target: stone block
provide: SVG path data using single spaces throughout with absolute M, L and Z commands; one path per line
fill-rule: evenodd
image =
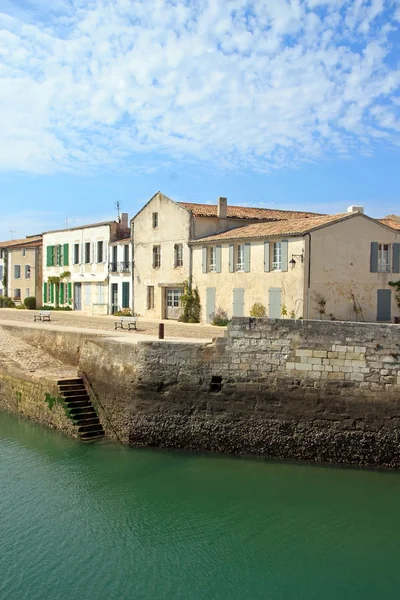
M 316 358 L 326 358 L 327 356 L 327 351 L 314 350 L 312 353 L 312 356 Z
M 331 372 L 327 374 L 328 376 L 328 380 L 344 380 L 344 375 L 346 374 L 339 372 Z
M 345 357 L 346 359 L 355 360 L 361 360 L 364 358 L 360 353 L 350 352 L 346 352 L 346 356 Z
M 338 357 L 338 352 L 336 351 L 331 351 L 327 353 L 328 358 L 330 358 L 337 359 Z
M 321 365 L 322 363 L 322 358 L 317 358 L 311 357 L 313 358 L 307 358 L 307 360 L 308 364 L 315 365 Z
M 345 362 L 343 359 L 330 359 L 330 364 L 333 366 L 344 366 Z
M 325 366 L 323 365 L 318 364 L 314 364 L 312 365 L 312 369 L 315 373 L 315 371 L 325 371 Z
M 366 366 L 366 361 L 362 360 L 351 360 L 351 365 L 352 367 L 365 368 Z
M 361 373 L 351 373 L 350 381 L 356 381 L 363 382 L 364 380 L 364 375 Z
M 347 351 L 347 347 L 342 345 L 336 345 L 336 344 L 332 346 L 332 350 L 334 351 L 341 352 L 345 352 Z
M 287 362 L 286 365 L 286 369 L 289 370 L 293 370 L 295 367 L 295 363 L 293 362 Z
M 295 354 L 296 352 L 296 356 L 305 357 L 312 357 L 313 353 L 313 351 L 312 350 L 304 349 L 296 349 Z
M 355 345 L 354 350 L 356 353 L 365 354 L 366 352 L 366 347 L 364 346 L 356 346 Z
M 295 370 L 302 371 L 307 371 L 312 370 L 312 367 L 310 365 L 303 363 L 295 363 Z

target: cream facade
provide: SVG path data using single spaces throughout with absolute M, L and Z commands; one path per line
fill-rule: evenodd
M 0 296 L 2 296 L 6 295 L 5 292 L 3 281 L 4 275 L 4 260 L 7 252 L 6 248 L 1 248 L 0 246 Z
M 41 306 L 42 300 L 42 241 L 40 237 L 33 237 L 17 244 L 11 242 L 7 250 L 7 286 L 6 295 L 12 298 L 17 305 L 22 304 L 27 297 L 35 297 L 37 306 Z
M 393 290 L 388 282 L 400 280 L 400 232 L 357 212 L 332 217 L 309 219 L 309 223 L 301 220 L 301 228 L 294 221 L 286 226 L 276 223 L 276 229 L 287 229 L 284 235 L 266 235 L 275 228 L 267 222 L 264 227 L 266 234 L 263 239 L 258 231 L 256 240 L 249 235 L 253 227 L 241 228 L 241 235 L 234 231 L 193 241 L 193 282 L 198 288 L 202 305 L 203 321 L 211 322 L 213 313 L 220 311 L 226 312 L 228 317 L 237 316 L 249 316 L 254 303 L 263 303 L 268 317 L 277 318 L 331 319 L 361 321 L 391 321 L 400 314 Z M 301 236 L 295 231 L 303 228 Z M 321 225 L 317 222 L 326 220 L 326 224 Z
M 105 315 L 109 313 L 109 244 L 123 235 L 129 235 L 126 216 L 125 222 L 120 223 L 115 221 L 56 231 L 43 234 L 43 290 L 44 304 L 54 306 L 68 306 L 72 309 L 95 315 Z M 58 284 L 48 278 L 63 276 Z
M 123 310 L 132 310 L 132 246 L 130 237 L 110 243 L 109 248 L 109 305 L 111 314 Z

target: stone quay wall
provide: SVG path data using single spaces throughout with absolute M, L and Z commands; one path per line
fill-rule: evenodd
M 64 406 L 59 400 L 59 391 L 56 379 L 36 372 L 32 373 L 23 369 L 11 361 L 3 360 L 0 363 L 0 409 L 6 410 L 37 422 L 50 428 L 59 430 L 73 437 L 77 437 L 76 428 L 71 419 L 67 416 Z
M 211 344 L 146 342 L 130 345 L 99 338 L 85 341 L 79 350 L 81 372 L 92 384 L 92 397 L 108 435 L 131 445 L 210 451 L 322 462 L 394 467 L 400 467 L 400 328 L 395 325 L 314 321 L 250 319 L 234 319 L 225 336 Z

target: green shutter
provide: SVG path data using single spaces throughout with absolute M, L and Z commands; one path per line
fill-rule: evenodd
M 44 282 L 43 285 L 43 300 L 42 304 L 45 305 L 47 302 L 47 282 Z
M 129 308 L 129 282 L 122 282 L 122 308 Z
M 50 301 L 53 305 L 54 301 L 54 285 L 52 282 L 50 285 Z
M 378 243 L 376 242 L 371 242 L 370 259 L 370 272 L 374 272 L 374 273 L 378 272 Z
M 46 266 L 52 266 L 52 246 L 47 246 L 46 250 L 47 254 Z
M 64 292 L 64 283 L 62 282 L 60 282 L 59 287 L 59 302 L 60 304 L 64 304 L 65 303 Z
M 63 247 L 63 262 L 64 266 L 68 266 L 69 264 L 69 244 L 65 243 Z
M 50 266 L 54 266 L 54 257 L 55 251 L 54 253 L 55 247 L 56 246 L 51 246 L 51 251 Z
M 68 284 L 68 301 L 72 301 L 72 284 L 70 281 Z

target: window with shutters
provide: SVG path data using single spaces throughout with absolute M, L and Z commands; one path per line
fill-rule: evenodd
M 276 270 L 280 271 L 282 268 L 282 247 L 281 242 L 275 242 L 273 245 L 273 253 L 272 270 Z
M 390 244 L 378 244 L 378 272 L 390 272 Z
M 90 242 L 86 242 L 84 246 L 85 252 L 85 264 L 89 264 L 91 262 L 90 258 L 90 246 L 91 246 Z
M 25 257 L 26 255 L 26 249 L 22 249 L 22 257 Z
M 74 264 L 79 264 L 80 260 L 80 245 L 79 243 L 75 243 L 74 246 Z
M 97 263 L 102 263 L 103 261 L 103 241 L 98 241 L 97 244 Z
M 154 212 L 153 214 L 152 212 L 152 225 L 153 229 L 158 228 L 158 212 Z
M 240 244 L 236 246 L 236 271 L 244 271 L 244 244 Z
M 155 304 L 154 299 L 154 286 L 147 286 L 147 309 L 150 310 L 154 309 Z
M 25 279 L 30 279 L 31 269 L 30 265 L 25 265 Z
M 175 244 L 174 251 L 174 263 L 175 267 L 182 267 L 183 265 L 183 245 L 181 244 Z
M 104 302 L 104 288 L 103 284 L 99 283 L 97 286 L 97 301 L 99 304 L 103 304 Z
M 21 266 L 19 265 L 14 265 L 14 278 L 17 279 L 21 278 Z
M 15 289 L 14 290 L 14 299 L 16 300 L 20 300 L 21 298 L 21 289 L 17 288 Z
M 153 268 L 159 268 L 161 265 L 161 249 L 160 245 L 156 245 L 158 246 L 153 246 Z
M 56 248 L 56 263 L 54 263 L 58 266 L 62 266 L 63 264 L 62 246 L 61 245 L 57 245 Z
M 212 246 L 208 248 L 209 259 L 208 264 L 208 268 L 209 272 L 216 271 L 216 246 Z

